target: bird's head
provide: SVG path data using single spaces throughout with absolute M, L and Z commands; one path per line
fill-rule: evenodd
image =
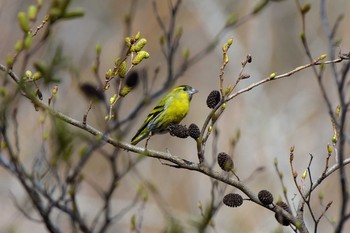
M 179 90 L 187 92 L 189 96 L 189 100 L 191 100 L 193 95 L 194 94 L 198 92 L 199 91 L 194 88 L 188 85 L 182 85 L 178 87 Z

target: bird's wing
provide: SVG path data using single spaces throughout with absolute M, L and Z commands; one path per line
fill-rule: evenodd
M 163 99 L 148 115 L 144 122 L 135 135 L 132 139 L 132 142 L 137 143 L 148 136 L 152 129 L 148 129 L 148 127 L 149 123 L 158 117 L 164 110 L 166 101 Z

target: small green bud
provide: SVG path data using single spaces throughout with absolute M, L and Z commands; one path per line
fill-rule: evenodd
M 189 58 L 190 54 L 190 50 L 188 48 L 184 48 L 182 52 L 182 55 L 185 60 L 187 60 Z
M 123 61 L 118 67 L 116 71 L 116 73 L 120 78 L 124 78 L 127 70 L 126 63 L 126 61 Z
M 120 94 L 121 97 L 124 97 L 131 92 L 132 88 L 128 86 L 124 86 L 121 91 Z
M 213 128 L 214 127 L 210 126 L 208 128 L 208 132 L 212 132 Z
M 27 33 L 30 29 L 30 27 L 27 14 L 24 12 L 19 12 L 17 16 L 20 26 L 23 32 Z
M 297 221 L 295 225 L 296 229 L 300 229 L 302 225 L 300 221 Z
M 233 86 L 229 86 L 225 88 L 224 93 L 225 96 L 229 95 L 233 90 Z
M 93 64 L 92 67 L 93 72 L 96 73 L 97 73 L 98 69 L 98 66 L 95 64 Z
M 148 52 L 144 51 L 139 51 L 135 57 L 134 58 L 132 62 L 133 65 L 137 65 L 144 59 L 150 58 L 148 57 L 150 56 Z
M 201 201 L 198 201 L 197 205 L 198 209 L 202 210 L 203 207 Z
M 305 38 L 305 34 L 306 33 L 302 32 L 300 34 L 301 41 L 302 39 L 304 42 Z
M 164 45 L 165 41 L 165 40 L 164 36 L 161 36 L 159 40 L 160 45 Z
M 332 141 L 334 144 L 337 143 L 337 139 L 338 140 L 336 135 L 335 134 L 332 138 Z
M 225 52 L 226 52 L 228 48 L 228 44 L 226 43 L 225 43 L 222 48 L 222 51 Z
M 341 109 L 340 105 L 337 105 L 335 113 L 336 117 L 339 117 L 340 115 Z
M 135 39 L 136 41 L 139 40 L 141 35 L 139 31 L 135 36 Z
M 27 35 L 24 40 L 24 47 L 27 51 L 30 47 L 32 42 L 32 35 L 29 31 L 27 34 Z
M 23 41 L 22 40 L 18 40 L 15 45 L 15 51 L 18 52 L 22 50 L 23 48 Z
M 331 154 L 333 150 L 333 147 L 331 145 L 327 144 L 327 148 L 328 154 Z
M 52 94 L 53 96 L 57 94 L 58 90 L 58 85 L 55 85 L 53 89 L 52 90 Z
M 126 37 L 124 40 L 126 45 L 128 46 L 126 47 L 131 47 L 132 43 L 131 45 L 131 38 L 130 37 Z
M 117 97 L 117 94 L 114 94 L 110 99 L 110 103 L 112 106 L 115 102 Z
M 36 3 L 38 8 L 40 9 L 42 6 L 43 0 L 37 0 L 36 2 L 38 3 Z
M 227 44 L 230 46 L 231 44 L 232 46 L 233 41 L 232 37 L 231 39 L 229 39 Z
M 310 3 L 306 3 L 302 6 L 301 11 L 302 12 L 300 13 L 305 14 L 311 9 L 311 4 Z
M 101 44 L 96 44 L 95 49 L 97 55 L 100 55 L 102 50 L 102 48 Z
M 224 63 L 228 63 L 229 62 L 229 58 L 227 54 L 225 52 L 223 55 L 223 61 Z
M 116 67 L 119 66 L 120 60 L 121 60 L 119 56 L 118 58 L 116 58 L 114 63 Z
M 31 79 L 32 75 L 32 72 L 30 70 L 26 70 L 28 71 L 25 71 L 25 77 L 29 79 Z
M 320 60 L 324 60 L 327 56 L 327 54 L 324 54 L 320 56 L 319 59 Z
M 282 199 L 281 195 L 278 195 L 276 203 L 278 203 L 282 201 Z
M 107 80 L 111 79 L 111 78 L 113 74 L 112 70 L 110 68 L 106 73 L 105 77 L 106 77 Z
M 6 63 L 8 67 L 12 67 L 14 60 L 14 58 L 10 55 L 9 54 L 6 58 Z
M 271 73 L 269 77 L 271 78 L 269 79 L 274 79 L 276 77 L 276 73 Z
M 41 72 L 35 72 L 32 76 L 32 80 L 35 81 L 40 79 L 41 77 L 42 79 L 42 75 Z
M 308 173 L 307 170 L 305 170 L 302 175 L 302 179 L 305 180 L 307 176 Z
M 36 20 L 37 14 L 37 7 L 34 5 L 30 5 L 28 8 L 28 16 L 29 20 L 34 21 Z
M 134 46 L 133 44 L 130 50 L 133 52 L 137 52 L 141 51 L 144 46 L 146 45 L 147 41 L 145 38 L 141 38 Z
M 63 16 L 64 19 L 72 19 L 84 16 L 84 11 L 79 9 L 76 9 L 76 10 L 68 12 L 66 12 Z

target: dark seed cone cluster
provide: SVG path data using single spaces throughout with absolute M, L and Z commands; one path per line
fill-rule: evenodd
M 135 71 L 131 71 L 126 77 L 125 81 L 125 85 L 131 88 L 135 88 L 137 86 L 139 79 L 139 75 L 138 71 L 134 70 Z
M 188 132 L 189 136 L 196 140 L 200 135 L 200 133 L 201 133 L 199 128 L 196 124 L 192 123 L 193 124 L 190 124 L 188 128 Z
M 88 83 L 84 83 L 80 85 L 80 89 L 84 94 L 84 95 L 90 99 L 101 100 L 99 101 L 104 101 L 105 98 L 104 93 L 101 89 L 98 89 L 95 85 Z
M 213 109 L 220 101 L 221 97 L 220 92 L 218 90 L 214 90 L 208 95 L 207 100 L 206 102 L 208 107 Z
M 223 199 L 223 203 L 228 206 L 231 207 L 238 207 L 242 205 L 243 203 L 243 199 L 241 195 L 239 194 L 234 193 L 230 193 L 230 194 L 225 195 Z
M 258 194 L 258 199 L 265 205 L 269 205 L 273 203 L 273 196 L 269 191 L 265 190 L 261 190 Z
M 218 154 L 217 159 L 218 164 L 222 170 L 226 171 L 226 172 L 230 171 L 234 168 L 234 164 L 232 159 L 227 153 L 223 152 L 222 152 Z
M 275 213 L 275 217 L 278 222 L 282 225 L 286 226 L 290 225 L 290 221 L 281 214 L 283 213 Z M 280 206 L 283 209 L 291 214 L 292 214 L 292 213 L 289 207 L 285 202 L 280 201 L 276 203 L 276 206 Z
M 172 124 L 168 126 L 168 128 L 170 135 L 181 138 L 187 138 L 188 136 L 188 131 L 186 127 L 186 126 L 178 124 Z

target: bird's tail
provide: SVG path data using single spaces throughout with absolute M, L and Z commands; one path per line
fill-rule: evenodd
M 146 138 L 148 135 L 145 131 L 144 133 L 144 129 L 143 131 L 139 132 L 132 138 L 131 143 L 132 145 L 136 145 L 138 143 L 142 140 Z

